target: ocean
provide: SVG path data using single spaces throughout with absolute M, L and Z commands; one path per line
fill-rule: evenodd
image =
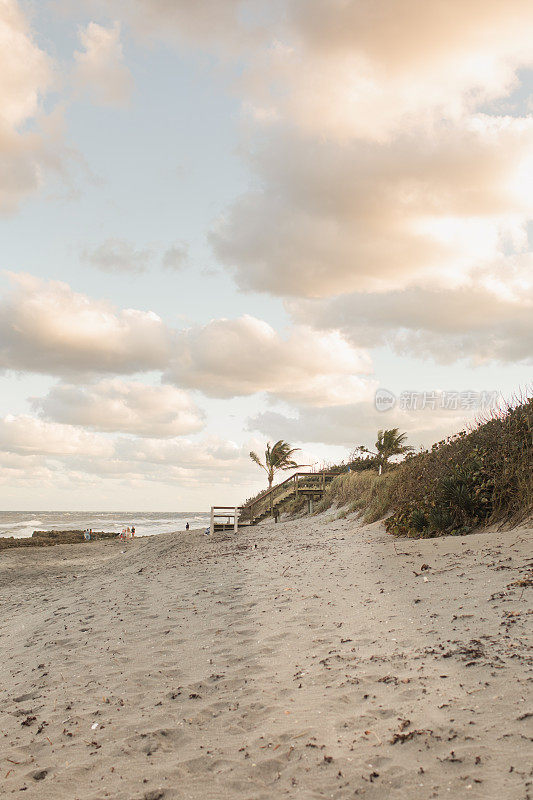
M 185 526 L 188 521 L 191 529 L 209 526 L 210 517 L 208 513 L 198 512 L 67 512 L 33 511 L 29 512 L 7 511 L 0 511 L 0 536 L 31 537 L 35 530 L 83 530 L 88 527 L 96 531 L 119 532 L 127 526 L 135 526 L 137 536 L 146 536 L 169 532 L 185 531 Z

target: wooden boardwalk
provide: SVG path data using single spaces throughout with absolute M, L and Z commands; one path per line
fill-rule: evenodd
M 236 533 L 239 526 L 254 524 L 268 516 L 276 516 L 280 505 L 290 499 L 307 498 L 309 513 L 313 511 L 314 503 L 322 497 L 328 484 L 336 477 L 336 473 L 327 473 L 297 472 L 279 484 L 266 491 L 257 498 L 242 506 L 211 506 L 211 534 L 217 530 L 232 530 Z

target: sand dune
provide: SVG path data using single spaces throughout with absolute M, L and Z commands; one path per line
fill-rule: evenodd
M 1 620 L 0 625 L 0 788 L 3 796 L 61 800 L 158 800 L 162 798 L 269 800 L 276 798 L 470 798 L 522 800 L 533 796 L 531 765 L 533 709 L 531 697 L 530 622 L 526 605 L 532 594 L 524 579 L 531 574 L 531 528 L 433 540 L 392 542 L 379 524 L 363 527 L 353 520 L 330 521 L 327 514 L 315 519 L 258 526 L 235 537 L 171 534 L 124 543 L 116 541 L 3 552 L 0 557 Z

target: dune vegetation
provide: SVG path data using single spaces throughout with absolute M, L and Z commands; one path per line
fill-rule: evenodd
M 533 396 L 495 412 L 491 417 L 480 421 L 470 431 L 463 431 L 436 444 L 429 450 L 410 455 L 400 464 L 388 464 L 381 476 L 376 469 L 364 469 L 362 463 L 354 463 L 355 470 L 341 474 L 333 480 L 315 511 L 322 511 L 335 505 L 341 517 L 358 510 L 366 523 L 385 518 L 388 533 L 413 537 L 432 537 L 447 534 L 463 534 L 481 526 L 503 521 L 518 522 L 533 514 Z

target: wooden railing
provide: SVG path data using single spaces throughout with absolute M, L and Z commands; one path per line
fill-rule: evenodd
M 291 497 L 307 496 L 312 501 L 321 497 L 327 485 L 336 477 L 336 473 L 297 472 L 279 484 L 243 506 L 240 515 L 243 520 L 247 519 L 252 523 L 257 519 L 268 514 L 273 515 L 277 505 Z

